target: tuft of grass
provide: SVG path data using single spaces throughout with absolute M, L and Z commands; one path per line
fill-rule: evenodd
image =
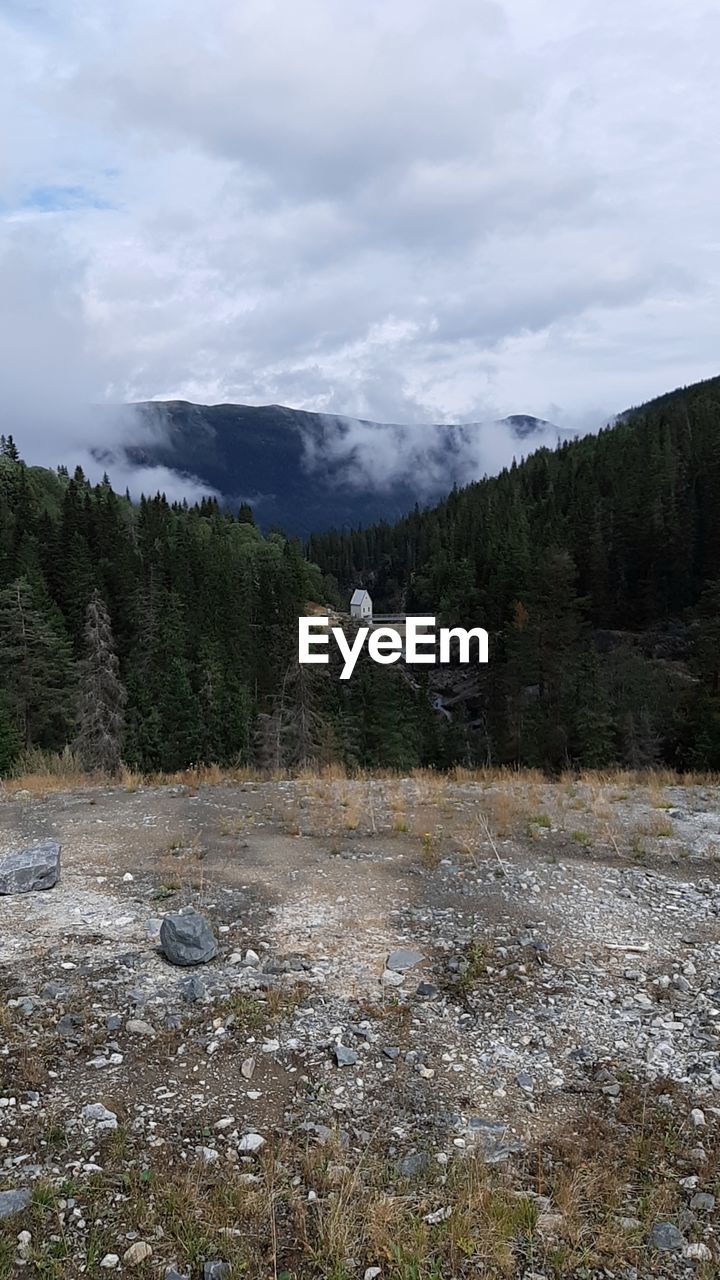
M 569 834 L 572 841 L 584 847 L 589 848 L 592 844 L 592 840 L 589 834 L 582 830 L 574 830 Z

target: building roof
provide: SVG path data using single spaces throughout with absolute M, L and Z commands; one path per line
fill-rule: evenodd
M 350 601 L 351 605 L 358 605 L 362 604 L 365 598 L 370 599 L 368 592 L 363 589 L 356 589 L 353 593 Z

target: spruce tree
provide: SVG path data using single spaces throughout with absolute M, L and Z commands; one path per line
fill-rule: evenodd
M 0 778 L 8 776 L 11 772 L 19 753 L 20 743 L 12 719 L 4 705 L 0 701 Z
M 52 625 L 49 612 L 36 606 L 30 584 L 24 579 L 18 579 L 0 592 L 0 690 L 23 748 L 38 747 L 56 750 L 66 745 L 68 730 L 71 724 L 75 675 L 67 639 Z
M 127 698 L 126 690 L 120 679 L 119 664 L 115 651 L 108 609 L 99 593 L 95 589 L 87 606 L 84 634 L 85 653 L 80 665 L 78 725 L 75 746 L 86 769 L 114 775 L 120 770 L 124 730 L 124 711 Z

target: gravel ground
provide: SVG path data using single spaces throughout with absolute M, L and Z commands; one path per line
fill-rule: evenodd
M 720 1107 L 720 812 L 717 789 L 492 783 L 428 784 L 412 779 L 358 784 L 312 781 L 221 784 L 213 787 L 95 788 L 37 798 L 22 792 L 0 800 L 0 855 L 50 837 L 62 843 L 62 879 L 52 891 L 0 898 L 0 1216 L 3 1190 L 57 1195 L 64 1236 L 74 1223 L 73 1245 L 60 1270 L 44 1270 L 37 1229 L 23 1238 L 23 1212 L 7 1217 L 6 1274 L 158 1274 L 179 1257 L 161 1235 L 131 1257 L 136 1230 L 106 1213 L 107 1252 L 89 1251 L 81 1188 L 99 1183 L 118 1157 L 103 1154 L 120 1129 L 129 1143 L 128 1166 L 151 1168 L 155 1159 L 253 1179 L 261 1153 L 290 1138 L 360 1153 L 370 1146 L 404 1176 L 433 1176 L 470 1157 L 502 1172 L 562 1134 L 579 1133 L 590 1114 L 612 1124 L 632 1099 L 652 1096 L 683 1133 L 685 1164 L 671 1174 L 675 1189 L 685 1180 L 683 1214 L 667 1221 L 628 1212 L 630 1241 L 617 1269 L 554 1270 L 547 1256 L 535 1273 L 526 1261 L 485 1275 L 710 1275 L 717 1256 L 714 1165 Z M 217 959 L 186 970 L 169 964 L 158 946 L 162 918 L 190 906 L 204 914 L 219 941 Z M 375 1264 L 396 1276 L 382 1257 L 350 1258 L 349 1275 Z

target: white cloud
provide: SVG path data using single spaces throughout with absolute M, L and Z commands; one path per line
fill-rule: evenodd
M 270 0 L 128 0 L 120 7 L 70 0 L 28 6 L 4 1 L 0 13 L 5 68 L 0 109 L 15 124 L 0 143 L 0 283 L 5 313 L 0 330 L 0 365 L 7 409 L 21 424 L 26 454 L 56 462 L 62 450 L 116 437 L 123 424 L 80 412 L 88 402 L 170 397 L 269 402 L 390 421 L 466 421 L 524 411 L 583 426 L 671 386 L 717 372 L 718 257 L 716 136 L 720 97 L 713 59 L 720 34 L 720 11 L 703 0 L 583 0 L 551 6 L 536 0 Z

